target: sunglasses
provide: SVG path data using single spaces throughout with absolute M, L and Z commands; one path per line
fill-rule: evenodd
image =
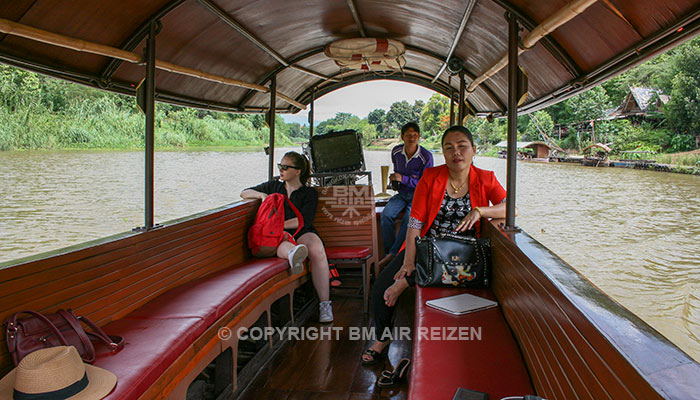
M 278 166 L 279 169 L 285 171 L 289 169 L 290 168 L 299 169 L 301 168 L 295 167 L 297 166 L 287 165 L 279 163 Z

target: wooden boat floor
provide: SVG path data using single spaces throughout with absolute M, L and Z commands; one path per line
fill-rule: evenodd
M 266 400 L 329 399 L 338 400 L 361 399 L 407 399 L 408 385 L 405 380 L 392 388 L 379 388 L 375 384 L 383 369 L 392 370 L 401 358 L 412 358 L 412 340 L 396 340 L 390 345 L 389 356 L 383 362 L 370 366 L 363 366 L 360 361 L 362 353 L 371 343 L 367 340 L 349 340 L 349 327 L 363 328 L 370 325 L 372 319 L 362 312 L 362 298 L 346 296 L 347 290 L 333 288 L 332 296 L 335 321 L 331 324 L 319 324 L 317 312 L 304 326 L 305 328 L 327 326 L 343 328 L 337 341 L 333 332 L 331 340 L 306 340 L 302 341 L 290 340 L 261 372 L 248 389 L 238 398 L 248 400 Z M 415 291 L 409 288 L 400 298 L 395 312 L 395 326 L 413 328 Z

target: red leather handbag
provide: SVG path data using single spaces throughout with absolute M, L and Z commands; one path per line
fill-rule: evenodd
M 8 349 L 16 366 L 24 356 L 38 349 L 57 346 L 75 346 L 83 361 L 90 363 L 95 362 L 95 348 L 91 339 L 98 340 L 106 344 L 113 353 L 123 349 L 123 338 L 116 336 L 109 336 L 95 324 L 87 318 L 82 316 L 76 316 L 71 309 L 66 310 L 59 310 L 55 313 L 46 315 L 32 311 L 23 311 L 15 314 L 5 322 Z M 88 332 L 83 329 L 81 321 L 93 330 Z M 19 319 L 20 314 L 30 314 L 28 318 Z

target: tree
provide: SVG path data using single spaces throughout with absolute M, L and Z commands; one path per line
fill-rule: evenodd
M 338 112 L 334 117 L 324 121 L 318 124 L 316 128 L 318 134 L 324 134 L 333 131 L 341 131 L 347 129 L 353 129 L 352 125 L 359 123 L 360 119 L 356 116 L 350 113 L 342 112 Z
M 403 125 L 409 122 L 416 121 L 414 118 L 414 108 L 405 100 L 393 103 L 390 108 L 386 115 L 386 119 L 390 126 L 396 129 L 400 129 Z
M 665 106 L 665 114 L 675 131 L 683 135 L 689 135 L 695 138 L 695 147 L 700 147 L 700 46 L 686 46 L 680 51 L 674 61 L 674 68 L 676 73 L 672 81 L 672 88 L 669 102 Z M 698 43 L 695 39 L 693 42 Z M 678 139 L 675 143 L 679 143 Z
M 610 103 L 614 105 L 618 105 L 622 103 L 626 96 L 627 95 L 629 86 L 632 84 L 628 78 L 626 74 L 622 74 L 615 77 L 607 81 L 601 85 L 605 90 L 608 95 Z
M 507 138 L 507 123 L 505 119 L 497 119 L 492 122 L 488 122 L 487 118 L 468 118 L 466 126 L 471 131 L 474 136 L 475 144 L 480 145 L 495 144 Z
M 549 114 L 545 111 L 541 110 L 534 113 L 532 117 L 536 121 L 532 121 L 528 115 L 530 122 L 525 129 L 524 138 L 529 141 L 542 141 L 546 140 L 541 136 L 539 129 L 542 129 L 546 135 L 550 136 L 555 124 Z
M 581 122 L 598 119 L 604 117 L 609 106 L 609 98 L 604 88 L 600 86 L 597 86 L 566 101 L 566 106 L 574 122 Z
M 41 81 L 39 75 L 34 73 L 15 68 L 5 65 L 0 65 L 0 97 L 2 104 L 8 111 L 13 112 L 19 109 L 30 109 L 41 103 Z
M 369 113 L 367 117 L 367 121 L 371 124 L 375 125 L 377 131 L 380 135 L 384 135 L 386 132 L 384 131 L 388 128 L 386 118 L 386 111 L 382 109 L 375 109 Z
M 421 100 L 417 100 L 414 102 L 413 109 L 413 115 L 410 122 L 414 122 L 418 123 L 420 120 L 425 104 L 426 103 Z
M 571 117 L 566 107 L 566 102 L 560 102 L 550 106 L 545 109 L 550 115 L 555 123 L 556 124 L 566 124 L 572 122 Z
M 446 97 L 439 94 L 433 94 L 424 107 L 420 118 L 423 135 L 427 137 L 435 135 L 447 129 L 447 125 L 449 122 L 449 99 Z
M 339 125 L 345 125 L 349 123 L 351 119 L 356 118 L 358 118 L 356 116 L 350 113 L 342 112 L 338 112 L 334 118 L 335 123 Z
M 262 129 L 266 127 L 266 119 L 265 114 L 248 114 L 250 115 L 246 115 L 247 119 L 252 123 L 254 128 L 257 129 Z

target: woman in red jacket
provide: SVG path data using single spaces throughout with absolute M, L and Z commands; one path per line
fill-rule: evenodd
M 415 237 L 420 236 L 438 236 L 448 233 L 475 236 L 481 218 L 505 218 L 506 209 L 505 202 L 506 192 L 497 180 L 493 172 L 474 167 L 472 162 L 475 154 L 475 148 L 470 131 L 463 126 L 454 126 L 447 129 L 442 138 L 442 148 L 446 165 L 426 169 L 415 190 L 404 248 L 380 274 L 374 284 L 372 291 L 372 305 L 374 313 L 376 339 L 370 347 L 362 356 L 362 364 L 373 364 L 384 357 L 391 338 L 393 311 L 398 298 L 405 289 L 415 284 Z

